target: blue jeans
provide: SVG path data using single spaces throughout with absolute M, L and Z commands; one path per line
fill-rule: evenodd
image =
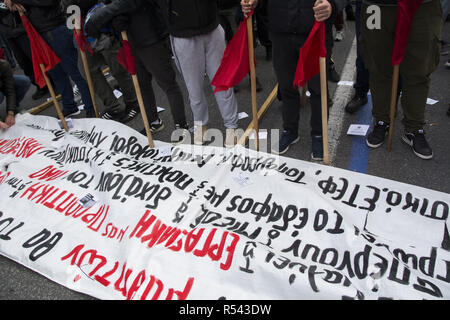
M 27 76 L 23 75 L 13 75 L 15 87 L 16 95 L 17 106 L 15 107 L 18 107 L 20 102 L 22 101 L 30 86 L 31 82 L 29 78 Z M 3 92 L 0 91 L 0 103 L 2 103 L 5 97 Z
M 443 17 L 444 22 L 444 24 L 447 19 L 449 14 L 450 14 L 450 0 L 442 0 Z
M 52 30 L 41 34 L 44 39 L 49 45 L 61 60 L 59 64 L 51 70 L 48 73 L 56 87 L 62 96 L 63 109 L 71 110 L 76 108 L 72 86 L 70 79 L 76 84 L 80 92 L 82 100 L 85 105 L 85 110 L 93 110 L 93 106 L 88 85 L 86 81 L 82 76 L 78 68 L 78 52 L 75 46 L 73 36 L 69 29 L 64 24 Z

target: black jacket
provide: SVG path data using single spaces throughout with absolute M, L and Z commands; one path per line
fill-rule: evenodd
M 21 36 L 26 34 L 26 32 L 22 25 L 20 17 L 18 13 L 10 11 L 6 6 L 0 6 L 0 33 L 7 39 L 13 39 Z
M 12 111 L 16 114 L 17 104 L 16 96 L 13 72 L 9 64 L 6 60 L 0 59 L 0 91 L 6 96 L 6 101 L 7 111 Z
M 166 5 L 166 16 L 168 23 L 169 31 L 172 36 L 184 38 L 207 34 L 216 29 L 219 24 L 218 19 L 218 0 L 162 0 Z
M 269 31 L 277 33 L 309 34 L 315 21 L 313 7 L 316 0 L 268 0 Z M 326 21 L 326 24 L 331 24 L 337 13 L 345 7 L 347 0 L 328 0 L 332 6 L 333 10 L 332 16 Z
M 219 0 L 218 2 L 218 6 L 219 10 L 229 9 L 234 8 L 240 5 L 240 0 Z
M 135 48 L 144 48 L 161 41 L 168 37 L 167 25 L 163 19 L 159 1 L 155 0 L 114 0 L 101 9 L 94 15 L 90 19 L 86 24 L 85 29 L 88 32 L 93 27 L 98 30 L 107 24 L 117 17 L 125 14 L 129 16 L 127 32 L 130 42 Z
M 61 0 L 14 0 L 14 2 L 20 4 L 24 6 L 27 12 L 26 14 L 36 30 L 40 33 L 46 32 L 52 30 L 57 27 L 66 24 L 66 19 L 65 14 L 62 9 Z

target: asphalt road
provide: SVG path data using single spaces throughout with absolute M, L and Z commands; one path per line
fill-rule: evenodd
M 330 82 L 330 94 L 334 102 L 330 117 L 330 149 L 332 156 L 332 166 L 366 173 L 372 175 L 443 192 L 450 193 L 450 117 L 446 115 L 450 100 L 450 69 L 446 69 L 444 64 L 450 58 L 450 54 L 443 55 L 439 66 L 432 76 L 429 97 L 439 102 L 427 106 L 426 113 L 427 124 L 425 129 L 430 143 L 434 150 L 435 156 L 431 161 L 420 160 L 400 139 L 403 129 L 401 124 L 402 112 L 398 111 L 392 150 L 388 152 L 385 146 L 373 151 L 364 145 L 364 138 L 348 136 L 346 131 L 351 124 L 371 124 L 370 104 L 365 107 L 358 114 L 350 115 L 344 112 L 345 105 L 354 94 L 351 86 L 340 86 Z M 83 300 L 92 298 L 65 288 L 26 268 L 4 257 L 0 257 L 0 300 Z M 338 72 L 342 74 L 342 80 L 354 81 L 355 70 L 354 63 L 354 22 L 347 22 L 345 40 L 335 44 L 333 55 Z M 262 105 L 276 84 L 272 63 L 265 60 L 265 49 L 260 46 L 256 48 L 257 75 L 264 89 L 257 94 L 258 106 Z M 291 147 L 286 156 L 310 162 L 311 145 L 309 134 L 309 103 L 301 110 L 300 131 L 300 142 Z M 239 112 L 245 112 L 250 116 L 239 121 L 240 127 L 245 130 L 251 121 L 251 100 L 249 80 L 244 79 L 236 93 L 239 105 Z M 155 140 L 169 141 L 173 125 L 166 96 L 154 82 L 158 105 L 167 110 L 159 114 L 166 125 L 166 130 L 154 135 Z M 264 115 L 260 123 L 260 130 L 281 129 L 282 125 L 280 110 L 281 102 L 276 100 Z M 210 128 L 224 129 L 218 109 L 209 87 L 205 82 L 205 89 L 208 93 L 210 106 Z M 23 112 L 46 100 L 34 101 L 30 98 L 35 89 L 31 88 L 22 104 Z M 184 83 L 179 78 L 184 94 L 188 119 L 192 125 L 192 114 L 190 110 Z M 128 125 L 139 131 L 144 128 L 141 118 L 137 117 Z M 443 39 L 450 41 L 450 21 L 445 24 Z M 44 115 L 56 116 L 55 108 L 51 107 L 40 113 Z M 268 151 L 272 142 L 269 135 L 267 145 Z M 450 51 L 450 46 L 443 48 L 443 53 Z M 261 146 L 265 145 L 266 141 L 261 140 Z

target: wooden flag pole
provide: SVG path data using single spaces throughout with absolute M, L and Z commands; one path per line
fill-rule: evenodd
M 274 88 L 271 93 L 261 107 L 258 112 L 257 116 L 259 121 L 267 110 L 271 105 L 273 103 L 277 96 L 278 88 L 278 83 Z M 246 144 L 247 140 L 254 128 L 254 121 L 252 121 L 244 133 L 240 138 L 237 143 L 238 145 L 242 145 L 243 146 Z
M 40 68 L 45 80 L 52 98 L 53 102 L 55 106 L 59 117 L 61 121 L 66 132 L 70 131 L 69 130 L 67 123 L 65 119 L 58 100 L 52 85 L 45 71 L 45 66 L 42 64 L 40 64 Z
M 134 85 L 138 102 L 143 120 L 147 136 L 150 148 L 154 148 L 155 147 L 150 129 L 150 127 L 145 109 L 142 94 L 137 76 L 137 75 L 133 74 L 132 78 Z M 128 41 L 128 37 L 126 31 L 122 31 L 121 35 L 124 41 Z
M 254 43 L 253 24 L 253 20 L 252 16 L 247 18 L 248 47 L 249 51 L 250 74 L 251 82 L 252 108 L 253 118 L 253 128 L 255 136 L 256 150 L 259 151 L 259 134 L 258 111 L 257 107 L 256 86 L 256 75 L 254 53 Z M 247 3 L 250 0 L 246 0 Z
M 328 146 L 328 103 L 327 90 L 326 61 L 326 57 L 319 57 L 320 65 L 320 78 L 321 88 L 322 122 L 322 128 L 323 146 L 324 158 L 323 163 L 326 165 L 330 165 L 329 151 Z
M 398 89 L 399 75 L 399 65 L 395 65 L 393 69 L 393 77 L 391 98 L 390 115 L 390 120 L 389 131 L 387 147 L 388 151 L 391 151 L 392 147 L 392 143 L 394 130 L 394 126 L 396 110 L 397 102 Z
M 91 75 L 89 68 L 87 59 L 86 54 L 81 48 L 79 48 L 85 73 L 92 101 L 96 117 L 99 118 L 98 106 L 96 100 L 95 95 L 92 78 Z M 78 21 L 75 31 L 78 35 L 81 31 L 81 29 Z
M 302 88 L 301 99 L 301 105 L 300 105 L 302 108 L 306 106 L 307 100 L 307 90 L 308 92 L 307 84 Z

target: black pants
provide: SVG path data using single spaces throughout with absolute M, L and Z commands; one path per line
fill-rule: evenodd
M 172 56 L 169 41 L 165 40 L 145 48 L 132 48 L 136 58 L 136 68 L 137 74 L 140 84 L 148 120 L 151 122 L 156 121 L 158 117 L 155 94 L 152 85 L 152 80 L 154 76 L 157 83 L 165 93 L 168 99 L 174 123 L 182 125 L 186 124 L 186 120 L 183 96 L 179 85 L 176 79 L 176 75 L 175 70 L 172 64 Z
M 32 60 L 30 42 L 25 32 L 24 34 L 17 37 L 8 39 L 8 44 L 13 52 L 16 59 L 19 65 L 24 72 L 24 74 L 28 76 L 33 84 L 37 86 L 34 81 L 34 74 Z
M 298 133 L 300 110 L 300 92 L 293 86 L 296 69 L 299 57 L 300 50 L 307 38 L 307 35 L 303 35 L 283 33 L 272 33 L 271 36 L 273 47 L 273 63 L 279 86 L 279 90 L 282 97 L 282 107 L 283 129 L 291 132 Z M 321 101 L 320 78 L 318 74 L 308 82 L 308 89 L 311 94 L 310 98 L 311 106 L 311 117 L 310 121 L 311 129 L 311 135 L 322 135 Z
M 256 38 L 258 38 L 262 46 L 263 46 L 270 50 L 272 47 L 272 42 L 270 38 L 268 27 L 268 22 L 267 1 L 263 0 L 264 1 L 259 1 L 259 4 L 255 11 L 254 16 L 253 24 L 255 32 L 255 38 L 254 36 L 255 44 L 256 48 Z M 240 24 L 244 18 L 244 16 L 242 12 L 242 8 L 240 6 L 236 8 L 235 21 L 236 19 L 236 25 Z

